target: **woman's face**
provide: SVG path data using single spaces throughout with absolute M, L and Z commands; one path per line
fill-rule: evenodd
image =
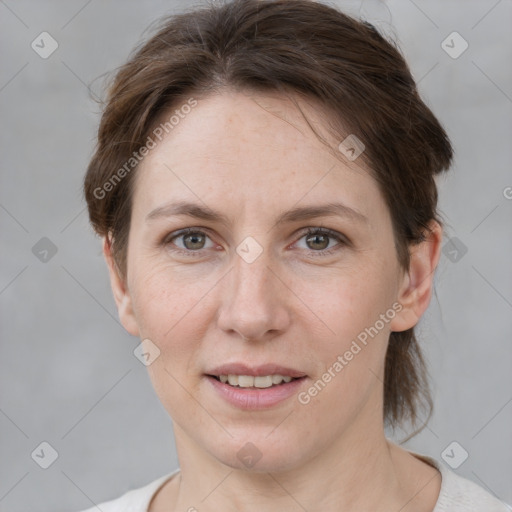
M 390 215 L 376 183 L 356 160 L 338 159 L 318 140 L 291 101 L 276 95 L 226 93 L 203 99 L 146 155 L 137 171 L 128 249 L 126 285 L 115 288 L 121 319 L 128 331 L 146 341 L 150 360 L 149 373 L 158 396 L 174 422 L 176 437 L 212 459 L 230 466 L 265 471 L 291 469 L 331 449 L 344 435 L 369 439 L 376 432 L 382 432 L 382 386 L 385 354 L 390 330 L 404 330 L 411 312 L 396 302 L 408 278 L 398 266 Z M 307 117 L 327 138 L 318 109 L 300 103 Z M 219 380 L 224 375 L 247 375 L 238 380 L 240 387 Z M 330 231 L 307 234 L 309 228 Z M 340 141 L 330 140 L 335 150 Z

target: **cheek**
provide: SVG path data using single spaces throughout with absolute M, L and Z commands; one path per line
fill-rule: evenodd
M 208 303 L 208 294 L 215 286 L 217 279 L 205 272 L 192 271 L 184 268 L 177 269 L 166 263 L 150 262 L 151 263 L 137 266 L 130 286 L 134 312 L 142 337 L 151 339 L 159 348 L 164 356 L 168 354 L 171 361 L 180 360 L 182 366 L 184 358 L 189 358 L 199 347 L 203 333 L 202 329 L 210 322 Z
M 381 314 L 385 313 L 391 306 L 393 297 L 391 290 L 392 276 L 387 276 L 381 265 L 373 263 L 358 267 L 354 266 L 341 269 L 334 269 L 329 273 L 324 271 L 311 276 L 298 278 L 294 287 L 295 292 L 304 302 L 316 319 L 315 325 L 323 326 L 322 337 L 330 339 L 337 348 L 342 348 L 344 344 L 355 338 L 367 328 L 373 326 Z
M 342 402 L 350 409 L 363 399 L 377 379 L 382 379 L 385 356 L 391 321 L 394 317 L 392 287 L 392 276 L 385 273 L 382 265 L 375 264 L 359 269 L 352 268 L 344 272 L 338 272 L 336 278 L 315 280 L 315 286 L 304 286 L 302 293 L 309 289 L 307 296 L 308 305 L 322 321 L 315 324 L 320 325 L 317 338 L 320 342 L 315 344 L 314 353 L 321 362 L 322 369 L 316 379 L 322 380 L 308 394 L 315 403 L 314 407 L 333 406 Z
M 130 284 L 130 289 L 135 313 L 143 328 L 150 329 L 162 341 L 162 334 L 169 331 L 178 318 L 184 317 L 198 302 L 201 296 L 200 281 L 187 278 L 186 273 L 174 268 L 167 264 L 152 258 L 141 258 L 134 261 L 132 278 Z
M 141 271 L 133 275 L 132 286 L 132 296 L 134 311 L 142 338 L 148 338 L 159 348 L 160 354 L 147 368 L 148 374 L 157 395 L 172 418 L 179 423 L 185 413 L 186 422 L 200 425 L 207 420 L 202 411 L 189 396 L 198 392 L 197 381 L 189 376 L 196 374 L 205 335 L 205 328 L 210 322 L 208 303 L 208 292 L 216 282 L 208 277 L 196 278 L 189 273 L 180 271 L 158 264 L 138 267 Z

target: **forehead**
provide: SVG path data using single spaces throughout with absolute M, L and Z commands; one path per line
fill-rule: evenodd
M 182 114 L 178 122 L 143 160 L 136 174 L 135 195 L 146 209 L 173 198 L 186 195 L 192 198 L 219 203 L 229 196 L 233 202 L 244 202 L 249 209 L 267 208 L 277 202 L 294 204 L 304 200 L 330 202 L 343 200 L 361 205 L 358 210 L 365 210 L 364 202 L 381 201 L 377 185 L 361 161 L 351 162 L 335 155 L 338 143 L 326 129 L 325 113 L 318 104 L 298 100 L 304 116 L 290 99 L 278 94 L 238 93 L 231 91 L 197 100 L 197 105 L 186 114 Z M 179 108 L 179 104 L 169 112 L 163 113 L 159 121 L 164 122 Z M 308 123 L 329 143 L 330 147 L 322 143 L 312 130 Z

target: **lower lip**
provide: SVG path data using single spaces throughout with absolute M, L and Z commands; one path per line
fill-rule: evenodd
M 250 410 L 258 410 L 272 407 L 296 394 L 299 387 L 301 387 L 306 377 L 295 379 L 289 382 L 267 388 L 243 388 L 231 386 L 227 383 L 223 383 L 211 376 L 206 376 L 208 380 L 215 390 L 230 404 L 241 409 Z

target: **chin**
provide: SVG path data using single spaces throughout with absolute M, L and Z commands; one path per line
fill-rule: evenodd
M 293 469 L 300 465 L 303 459 L 307 458 L 307 447 L 293 435 L 283 429 L 280 435 L 272 434 L 273 439 L 269 440 L 269 432 L 273 431 L 267 427 L 260 432 L 255 432 L 253 428 L 245 434 L 241 433 L 223 445 L 219 443 L 208 447 L 211 454 L 221 463 L 233 469 L 257 473 L 268 473 L 285 472 Z

